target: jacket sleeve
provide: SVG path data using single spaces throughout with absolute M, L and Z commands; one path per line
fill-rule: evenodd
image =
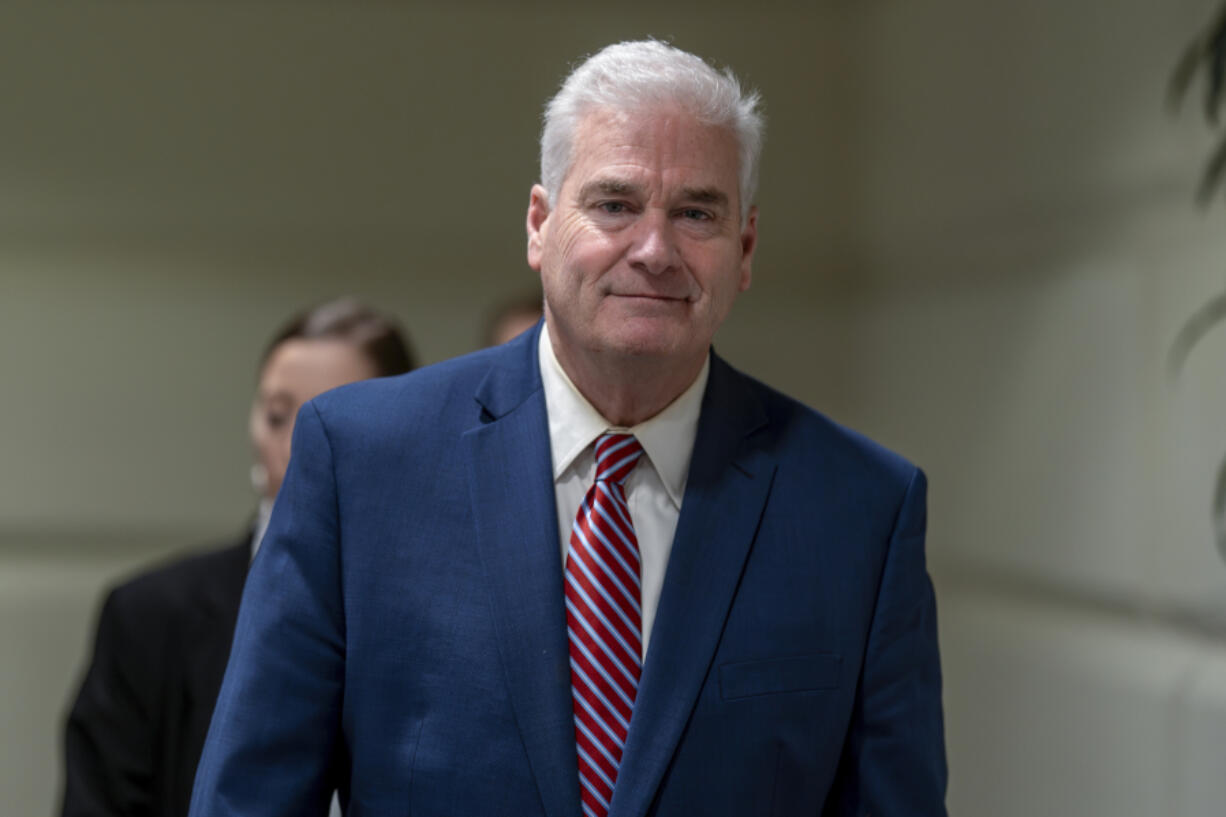
M 122 587 L 108 594 L 100 613 L 92 660 L 68 717 L 64 736 L 65 786 L 62 808 L 62 817 L 106 817 L 140 817 L 153 814 L 153 786 L 156 720 L 158 711 L 159 679 L 157 674 L 160 633 L 157 621 L 149 621 L 133 604 L 131 589 Z
M 340 717 L 344 670 L 344 622 L 341 592 L 338 506 L 332 449 L 322 420 L 312 402 L 300 409 L 293 436 L 291 461 L 268 528 L 250 572 L 243 595 L 234 642 L 194 786 L 190 814 L 194 817 L 326 816 L 330 797 L 338 782 L 333 776 L 340 750 Z
M 852 715 L 835 784 L 823 813 L 824 817 L 944 817 L 947 774 L 942 721 L 941 686 L 934 593 L 925 567 L 926 481 L 922 472 L 916 470 L 906 491 L 889 542 Z

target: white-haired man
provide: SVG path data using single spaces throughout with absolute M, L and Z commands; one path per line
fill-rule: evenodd
M 298 417 L 289 475 L 249 583 L 227 674 L 196 783 L 193 817 L 322 814 L 334 785 L 353 815 L 802 815 L 944 815 L 945 771 L 933 595 L 924 567 L 925 485 L 922 473 L 903 460 L 730 368 L 710 351 L 712 336 L 750 280 L 758 228 L 753 196 L 762 128 L 755 97 L 693 55 L 651 40 L 610 46 L 577 67 L 548 106 L 542 139 L 541 184 L 532 188 L 527 216 L 528 262 L 542 276 L 545 321 L 515 342 L 396 378 L 343 389 L 311 402 Z

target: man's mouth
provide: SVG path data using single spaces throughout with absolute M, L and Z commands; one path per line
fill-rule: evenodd
M 667 302 L 678 301 L 688 301 L 688 297 L 651 293 L 620 293 L 614 292 L 609 294 L 615 297 L 633 299 Z

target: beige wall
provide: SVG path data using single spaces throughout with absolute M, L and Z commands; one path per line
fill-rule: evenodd
M 251 509 L 244 430 L 256 356 L 272 326 L 292 309 L 346 290 L 399 313 L 429 362 L 473 349 L 487 305 L 533 283 L 523 259 L 523 210 L 534 174 L 538 110 L 572 59 L 614 39 L 653 33 L 733 65 L 766 95 L 769 130 L 761 190 L 762 242 L 754 284 L 717 341 L 731 361 L 912 456 L 932 477 L 930 548 L 941 608 L 951 769 L 950 807 L 955 814 L 1207 815 L 1221 811 L 1220 749 L 1226 738 L 1226 568 L 1213 550 L 1207 515 L 1214 472 L 1225 449 L 1226 388 L 1216 373 L 1226 351 L 1226 328 L 1206 339 L 1176 384 L 1163 378 L 1163 356 L 1181 321 L 1222 285 L 1226 212 L 1197 213 L 1190 196 L 1209 141 L 1192 115 L 1175 122 L 1162 112 L 1164 84 L 1178 51 L 1212 10 L 1213 0 L 987 3 L 970 0 L 803 4 L 777 1 L 750 10 L 738 4 L 622 5 L 598 11 L 569 4 L 74 4 L 4 7 L 0 26 L 0 376 L 0 788 L 16 814 L 48 814 L 56 801 L 59 719 L 82 662 L 101 585 L 152 556 L 236 532 Z

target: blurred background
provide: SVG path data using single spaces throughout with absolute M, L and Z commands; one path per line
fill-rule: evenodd
M 83 672 L 102 589 L 152 559 L 240 534 L 254 507 L 246 426 L 258 355 L 273 328 L 295 309 L 347 292 L 399 315 L 427 363 L 476 349 L 489 307 L 535 284 L 524 258 L 524 214 L 535 173 L 539 111 L 574 59 L 615 40 L 655 34 L 734 69 L 764 94 L 769 125 L 761 182 L 761 239 L 753 289 L 739 302 L 716 345 L 734 364 L 899 450 L 924 467 L 931 479 L 929 551 L 941 618 L 952 815 L 1221 815 L 1226 796 L 1226 567 L 1214 544 L 1211 507 L 1226 434 L 1226 326 L 1205 335 L 1174 379 L 1165 358 L 1183 323 L 1226 285 L 1226 205 L 1197 209 L 1193 191 L 1215 140 L 1193 104 L 1177 119 L 1163 107 L 1167 83 L 1182 51 L 1214 16 L 1217 0 L 1030 0 L 899 0 L 708 3 L 565 3 L 43 3 L 0 8 L 0 785 L 7 815 L 49 815 L 59 802 L 62 718 Z

